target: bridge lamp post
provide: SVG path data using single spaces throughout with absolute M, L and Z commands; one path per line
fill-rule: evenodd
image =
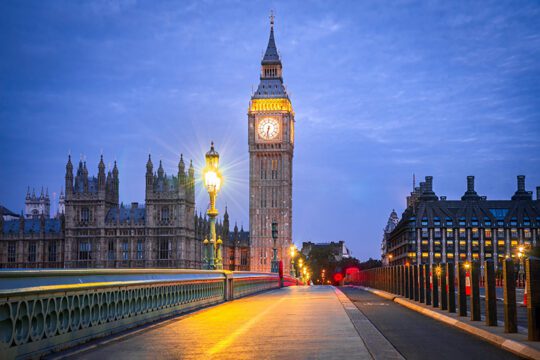
M 277 222 L 273 221 L 272 223 L 272 227 L 273 249 L 273 257 L 271 263 L 271 272 L 274 273 L 278 273 L 279 271 L 279 262 L 277 258 L 277 250 L 276 243 L 278 235 Z
M 215 206 L 216 202 L 216 197 L 221 188 L 222 182 L 222 177 L 219 168 L 219 154 L 215 151 L 213 141 L 210 149 L 205 156 L 206 165 L 203 171 L 203 176 L 204 184 L 208 192 L 210 200 L 210 205 L 207 214 L 209 216 L 210 228 L 210 239 L 204 239 L 205 253 L 205 266 L 207 270 L 222 269 L 223 267 L 222 252 L 222 242 L 221 237 L 216 238 L 216 233 L 215 224 L 218 211 Z
M 296 250 L 294 244 L 291 244 L 290 249 L 290 254 L 291 258 L 290 263 L 290 274 L 292 277 L 296 277 L 294 265 L 294 258 Z
M 518 282 L 521 284 L 523 282 L 524 276 L 524 268 L 523 264 L 524 254 L 524 250 L 525 250 L 524 246 L 519 246 L 518 251 L 519 266 L 518 277 Z

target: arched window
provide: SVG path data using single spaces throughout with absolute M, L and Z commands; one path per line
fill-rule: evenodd
M 161 209 L 161 221 L 168 222 L 169 220 L 169 208 L 167 207 L 165 207 Z
M 81 221 L 86 222 L 88 222 L 90 217 L 90 212 L 88 208 L 87 207 L 83 207 L 81 210 Z

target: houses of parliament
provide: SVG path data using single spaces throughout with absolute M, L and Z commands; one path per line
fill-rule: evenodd
M 66 164 L 65 187 L 59 198 L 58 214 L 53 218 L 49 217 L 50 203 L 48 192 L 38 197 L 28 191 L 26 198 L 26 212 L 18 215 L 0 206 L 0 267 L 7 268 L 148 268 L 152 267 L 181 268 L 202 268 L 202 241 L 209 232 L 209 222 L 201 214 L 197 215 L 195 209 L 195 175 L 192 163 L 187 167 L 181 155 L 174 175 L 167 175 L 160 160 L 156 171 L 150 155 L 146 164 L 145 204 L 132 203 L 127 207 L 119 202 L 119 173 L 116 161 L 112 170 L 106 172 L 103 155 L 98 163 L 97 176 L 90 176 L 85 162 L 80 160 L 75 170 L 70 156 Z M 224 268 L 232 270 L 249 270 L 249 233 L 235 226 L 231 232 L 228 213 L 226 209 L 223 217 L 217 224 L 217 230 L 224 242 Z
M 96 176 L 90 176 L 85 162 L 81 160 L 75 170 L 70 157 L 66 163 L 65 188 L 59 198 L 59 214 L 54 218 L 49 218 L 50 202 L 48 194 L 37 197 L 28 191 L 26 199 L 26 214 L 17 215 L 0 206 L 0 267 L 75 268 L 161 267 L 180 268 L 202 268 L 202 242 L 209 233 L 209 221 L 195 211 L 194 167 L 191 163 L 187 167 L 181 155 L 173 176 L 166 174 L 160 161 L 156 171 L 150 155 L 146 164 L 145 205 L 134 203 L 126 207 L 119 202 L 119 174 L 116 162 L 111 170 L 107 172 L 102 156 L 99 162 Z M 274 37 L 274 17 L 270 16 L 270 37 L 262 59 L 258 87 L 249 100 L 247 126 L 250 163 L 249 169 L 249 200 L 250 232 L 236 227 L 231 231 L 227 209 L 217 225 L 216 231 L 223 241 L 223 264 L 225 269 L 236 270 L 270 271 L 274 248 L 285 269 L 290 267 L 289 247 L 292 243 L 292 178 L 294 143 L 294 113 L 290 99 L 284 84 L 281 58 Z M 271 231 L 273 224 L 277 230 L 275 239 Z

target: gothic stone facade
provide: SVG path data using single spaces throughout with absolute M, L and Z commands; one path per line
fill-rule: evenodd
M 449 262 L 494 259 L 496 266 L 501 267 L 501 261 L 507 257 L 516 258 L 519 246 L 529 248 L 540 245 L 540 187 L 537 187 L 537 197 L 534 201 L 531 192 L 525 190 L 525 176 L 519 175 L 517 179 L 517 190 L 510 200 L 489 200 L 484 196 L 479 196 L 475 190 L 473 176 L 467 177 L 467 190 L 460 200 L 447 200 L 445 196 L 438 197 L 433 190 L 432 177 L 428 176 L 411 194 L 407 199 L 407 208 L 403 213 L 402 218 L 387 238 L 386 249 L 390 265 L 409 264 L 432 264 Z
M 251 258 L 250 265 L 252 271 L 271 271 L 273 240 L 271 234 L 271 222 L 277 222 L 278 232 L 277 246 L 279 259 L 283 260 L 284 269 L 289 269 L 290 263 L 288 248 L 292 242 L 292 167 L 294 144 L 294 113 L 287 93 L 283 83 L 281 61 L 275 44 L 273 24 L 272 19 L 269 42 L 261 64 L 260 82 L 258 88 L 251 98 L 248 114 L 248 139 L 250 158 L 250 194 L 249 201 L 250 207 L 249 214 L 250 222 Z
M 80 161 L 75 176 L 70 157 L 66 166 L 64 212 L 54 219 L 48 219 L 42 214 L 39 218 L 6 220 L 0 215 L 0 266 L 6 268 L 69 268 L 155 267 L 200 268 L 202 257 L 202 239 L 208 234 L 208 221 L 201 216 L 195 216 L 194 183 L 194 169 L 191 164 L 187 172 L 181 156 L 176 176 L 167 176 L 160 162 L 157 172 L 153 172 L 153 165 L 150 156 L 146 166 L 146 190 L 144 207 L 134 203 L 127 207 L 119 203 L 119 176 L 116 164 L 106 175 L 103 158 L 99 161 L 97 178 L 89 176 L 85 162 Z M 249 244 L 237 244 L 239 253 L 249 248 Z M 218 231 L 228 231 L 228 216 L 226 212 L 227 230 L 219 222 Z M 225 262 L 228 267 L 239 268 L 234 260 Z

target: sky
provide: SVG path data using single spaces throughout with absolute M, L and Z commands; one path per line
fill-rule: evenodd
M 270 9 L 274 11 L 276 43 L 283 62 L 284 80 L 292 101 L 296 118 L 293 176 L 293 241 L 300 246 L 303 241 L 324 242 L 343 240 L 357 258 L 379 257 L 382 231 L 393 208 L 401 215 L 414 173 L 418 181 L 432 174 L 436 193 L 455 200 L 465 192 L 467 175 L 476 175 L 476 190 L 490 199 L 509 199 L 516 189 L 516 175 L 526 175 L 528 191 L 540 186 L 540 2 L 534 1 L 274 1 L 55 1 L 0 1 L 0 203 L 17 213 L 23 208 L 27 185 L 39 192 L 43 185 L 56 197 L 64 183 L 66 156 L 86 159 L 90 174 L 96 175 L 100 153 L 109 167 L 116 159 L 120 174 L 120 201 L 144 203 L 145 163 L 150 152 L 155 165 L 160 158 L 167 173 L 176 173 L 180 153 L 193 161 L 199 172 L 212 139 L 220 156 L 226 182 L 216 204 L 221 212 L 227 205 L 231 220 L 248 229 L 248 177 L 247 110 L 251 93 L 258 83 L 261 57 L 268 41 Z M 208 198 L 198 181 L 196 203 L 200 212 L 206 209 Z

